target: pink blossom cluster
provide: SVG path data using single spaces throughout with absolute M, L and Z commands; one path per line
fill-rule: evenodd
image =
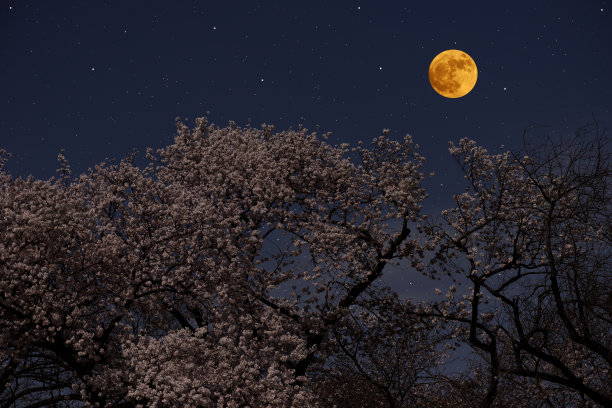
M 401 142 L 391 141 L 386 132 L 373 141 L 372 149 L 330 145 L 305 129 L 277 132 L 270 126 L 239 128 L 234 124 L 220 129 L 199 118 L 193 131 L 179 121 L 175 143 L 156 152 L 147 150 L 148 165 L 139 169 L 132 154 L 118 163 L 103 163 L 73 179 L 65 156 L 59 155 L 58 177 L 46 180 L 14 178 L 0 171 L 0 327 L 0 398 L 10 404 L 36 400 L 39 406 L 80 400 L 87 406 L 242 406 L 281 407 L 314 405 L 308 374 L 351 309 L 360 307 L 356 300 L 376 285 L 387 262 L 417 258 L 423 244 L 411 238 L 408 222 L 418 222 L 424 191 L 420 169 L 424 159 L 416 153 L 410 135 Z M 287 295 L 282 289 L 292 283 L 297 288 Z M 353 163 L 349 154 L 360 156 L 360 164 Z

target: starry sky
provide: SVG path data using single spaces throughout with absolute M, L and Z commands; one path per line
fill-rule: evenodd
M 437 175 L 427 181 L 430 195 L 423 208 L 430 213 L 452 205 L 452 193 L 462 191 L 463 180 L 447 150 L 449 141 L 468 136 L 494 152 L 501 146 L 520 148 L 524 129 L 532 124 L 546 125 L 533 133 L 569 134 L 596 117 L 602 126 L 612 126 L 612 51 L 612 5 L 607 1 L 421 1 L 186 1 L 51 1 L 1 0 L 0 17 L 0 146 L 13 154 L 6 168 L 14 177 L 31 175 L 45 179 L 55 175 L 57 153 L 63 150 L 76 175 L 109 157 L 122 158 L 133 149 L 160 148 L 173 143 L 175 117 L 192 119 L 205 115 L 214 123 L 224 127 L 230 119 L 241 125 L 274 124 L 279 131 L 302 124 L 311 130 L 332 131 L 331 143 L 369 141 L 387 127 L 395 139 L 410 133 L 427 159 L 425 172 L 435 171 Z M 478 83 L 466 97 L 447 99 L 434 92 L 427 77 L 430 61 L 446 48 L 466 51 L 478 65 Z

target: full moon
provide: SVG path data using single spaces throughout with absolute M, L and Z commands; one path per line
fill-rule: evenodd
M 478 73 L 476 65 L 473 59 L 466 53 L 459 50 L 451 49 L 439 53 L 432 61 L 429 68 L 429 79 L 432 86 L 436 92 L 445 97 L 450 98 L 459 98 L 469 93 L 476 84 Z

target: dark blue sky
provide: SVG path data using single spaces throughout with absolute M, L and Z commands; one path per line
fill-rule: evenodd
M 175 116 L 192 119 L 209 113 L 209 120 L 224 127 L 230 119 L 241 125 L 268 123 L 282 130 L 303 123 L 311 130 L 333 131 L 332 143 L 368 141 L 388 127 L 395 138 L 411 133 L 428 160 L 426 171 L 436 171 L 426 209 L 436 211 L 451 204 L 451 194 L 460 190 L 461 177 L 447 151 L 448 141 L 469 136 L 493 151 L 501 144 L 518 147 L 525 127 L 534 123 L 552 125 L 551 131 L 568 134 L 596 116 L 604 126 L 612 126 L 612 56 L 612 6 L 606 1 L 515 1 L 511 2 L 315 1 L 299 2 L 289 1 L 40 1 L 2 0 L 0 17 L 0 147 L 14 154 L 6 168 L 15 176 L 53 177 L 58 153 L 62 148 L 77 175 L 108 157 L 122 157 L 134 148 L 162 147 L 172 142 Z M 427 74 L 430 61 L 444 49 L 461 49 L 473 57 L 480 73 L 475 88 L 465 98 L 445 99 L 431 88 Z

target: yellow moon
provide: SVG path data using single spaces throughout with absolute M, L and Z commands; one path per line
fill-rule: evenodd
M 437 93 L 448 98 L 458 98 L 463 96 L 470 92 L 476 84 L 478 73 L 476 65 L 473 59 L 466 53 L 459 50 L 451 49 L 439 53 L 432 61 L 429 68 L 429 78 L 431 85 Z

